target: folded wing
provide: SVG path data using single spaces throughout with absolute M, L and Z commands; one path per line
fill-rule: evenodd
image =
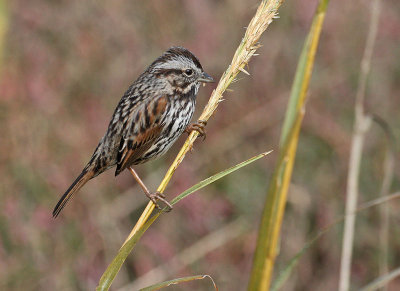
M 168 101 L 167 96 L 162 96 L 158 98 L 151 99 L 139 106 L 131 113 L 134 118 L 126 118 L 131 121 L 131 124 L 124 124 L 124 129 L 119 148 L 117 159 L 117 168 L 115 174 L 116 176 L 125 169 L 139 160 L 152 146 L 160 135 L 164 127 L 163 118 L 166 112 Z

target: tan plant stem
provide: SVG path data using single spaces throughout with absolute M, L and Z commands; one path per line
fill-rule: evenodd
M 357 206 L 358 194 L 358 183 L 361 159 L 365 135 L 371 123 L 371 117 L 365 114 L 364 109 L 364 104 L 367 81 L 370 69 L 372 54 L 376 38 L 380 12 L 380 0 L 373 0 L 371 3 L 371 18 L 367 40 L 361 64 L 361 69 L 355 103 L 355 120 L 352 139 L 352 143 L 349 164 L 349 170 L 347 182 L 346 213 L 347 215 L 345 220 L 342 247 L 339 287 L 339 291 L 345 291 L 349 290 L 350 280 L 350 273 L 351 265 L 355 223 L 355 216 L 354 212 Z
M 230 65 L 221 78 L 216 88 L 213 92 L 199 119 L 206 121 L 210 118 L 217 108 L 219 103 L 223 101 L 223 94 L 231 83 L 235 80 L 236 76 L 241 72 L 246 72 L 244 68 L 259 47 L 258 41 L 262 34 L 277 15 L 277 10 L 280 6 L 283 0 L 263 0 L 260 4 L 254 16 L 247 27 L 245 34 L 240 44 L 235 53 Z M 186 154 L 192 147 L 199 133 L 196 131 L 192 131 L 172 164 L 168 170 L 157 191 L 163 193 L 173 174 L 184 158 Z M 135 226 L 126 240 L 124 244 L 140 229 L 150 216 L 155 207 L 154 203 L 149 202 Z

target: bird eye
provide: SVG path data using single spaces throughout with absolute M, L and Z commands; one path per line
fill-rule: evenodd
M 187 76 L 191 76 L 193 74 L 193 70 L 191 69 L 187 69 L 186 68 L 185 73 Z

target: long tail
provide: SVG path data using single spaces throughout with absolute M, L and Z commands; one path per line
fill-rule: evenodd
M 94 174 L 93 170 L 89 170 L 85 168 L 82 172 L 76 179 L 64 194 L 58 202 L 53 211 L 53 217 L 56 218 L 67 203 L 80 188 L 94 176 Z

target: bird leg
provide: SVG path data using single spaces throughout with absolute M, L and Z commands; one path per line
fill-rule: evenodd
M 136 172 L 132 167 L 129 167 L 128 169 L 143 190 L 145 194 L 155 205 L 157 209 L 161 209 L 161 207 L 157 204 L 157 200 L 159 200 L 166 204 L 167 208 L 167 212 L 171 211 L 173 207 L 172 206 L 165 198 L 167 197 L 162 193 L 158 191 L 154 193 L 150 193 L 150 192 L 146 186 L 140 178 Z
M 186 133 L 189 134 L 194 130 L 198 132 L 199 133 L 199 137 L 203 137 L 203 141 L 204 141 L 206 137 L 206 133 L 205 126 L 207 125 L 207 121 L 201 120 L 199 120 L 195 123 L 193 123 L 187 126 L 185 130 Z

